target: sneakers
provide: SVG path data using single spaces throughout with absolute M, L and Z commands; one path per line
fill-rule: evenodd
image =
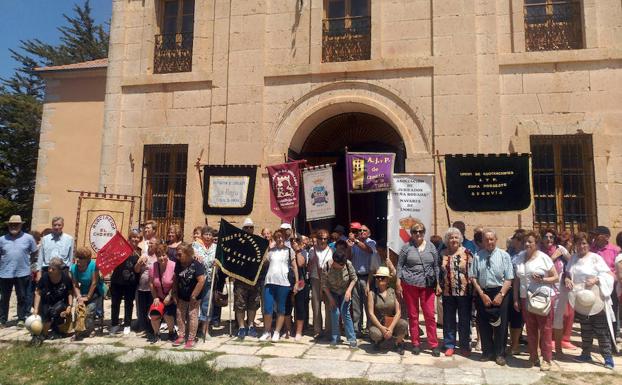
M 471 356 L 471 350 L 468 348 L 462 348 L 459 350 L 459 354 L 464 357 L 466 358 Z
M 245 328 L 239 328 L 238 331 L 237 338 L 240 340 L 244 340 L 247 334 L 247 329 Z
M 396 346 L 396 350 L 399 355 L 403 356 L 404 354 L 404 347 L 403 343 L 397 343 Z
M 280 337 L 280 332 L 274 331 L 272 337 L 272 339 L 271 339 L 273 343 L 275 343 L 279 341 Z
M 119 334 L 120 330 L 120 326 L 116 325 L 115 326 L 111 326 L 110 331 L 109 329 L 109 334 L 112 335 Z
M 434 347 L 433 349 L 432 347 L 432 351 L 431 355 L 434 357 L 440 357 L 440 349 L 438 347 Z M 453 349 L 452 350 L 453 352 Z
M 413 345 L 412 350 L 412 354 L 415 355 L 419 355 L 421 351 L 421 349 L 419 345 Z
M 25 325 L 25 321 L 23 320 L 19 320 L 17 323 L 17 328 L 24 328 Z
M 561 344 L 562 349 L 572 350 L 576 350 L 577 348 L 575 345 L 570 342 L 562 341 Z
M 254 338 L 257 338 L 258 334 L 255 328 L 256 327 L 250 326 L 247 331 L 247 336 Z
M 260 338 L 258 339 L 261 341 L 267 341 L 269 340 L 271 336 L 270 332 L 264 332 Z
M 302 340 L 302 336 L 301 334 L 297 334 L 295 337 L 295 341 L 297 342 L 301 342 Z
M 609 355 L 604 357 L 604 367 L 608 369 L 614 369 L 614 362 L 612 356 Z
M 191 349 L 195 346 L 196 342 L 192 339 L 188 339 L 188 342 L 187 340 L 184 346 L 184 349 Z
M 174 331 L 168 333 L 168 341 L 172 342 L 176 341 L 176 340 L 178 336 L 176 332 Z
M 160 338 L 159 335 L 155 334 L 150 334 L 147 339 L 150 344 L 154 344 L 158 342 Z
M 454 352 L 454 349 L 452 348 L 447 348 L 445 351 L 445 356 L 448 357 L 449 357 L 453 356 Z
M 173 342 L 172 346 L 176 347 L 181 345 L 184 344 L 184 337 L 180 336 Z
M 357 346 L 357 341 L 355 340 L 351 340 L 353 341 L 349 341 L 349 347 L 352 348 L 356 348 Z
M 500 356 L 496 358 L 495 363 L 500 366 L 505 366 L 506 364 L 506 359 L 504 357 Z
M 129 326 L 125 326 L 123 330 L 123 334 L 126 336 L 129 335 L 131 330 Z
M 540 366 L 540 371 L 550 371 L 551 369 L 551 363 L 548 361 L 543 360 Z
M 583 363 L 592 363 L 593 361 L 591 355 L 588 353 L 582 353 L 582 354 L 574 359 L 577 361 Z

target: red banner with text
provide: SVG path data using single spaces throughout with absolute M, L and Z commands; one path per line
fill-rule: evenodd
M 270 181 L 270 206 L 273 213 L 286 222 L 291 223 L 293 219 L 299 212 L 300 169 L 300 165 L 301 161 L 297 161 L 267 167 Z

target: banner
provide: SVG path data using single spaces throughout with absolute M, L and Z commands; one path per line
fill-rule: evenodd
M 253 206 L 257 166 L 232 166 L 208 165 L 204 167 L 204 181 L 203 212 L 207 215 L 246 215 L 251 213 Z
M 269 245 L 269 241 L 259 236 L 254 235 L 247 232 L 234 226 L 225 220 L 221 218 L 216 254 L 216 261 L 225 274 L 239 280 L 251 285 L 255 285 L 263 263 L 263 257 Z
M 414 219 L 421 221 L 424 225 L 426 229 L 425 239 L 429 239 L 432 229 L 432 225 L 434 205 L 434 196 L 433 192 L 434 184 L 434 177 L 430 175 L 402 174 L 395 174 L 393 177 L 392 190 L 389 194 L 388 215 L 388 247 L 398 254 L 404 244 L 408 243 L 410 238 L 410 229 L 414 223 Z
M 96 265 L 102 276 L 105 276 L 112 272 L 115 268 L 129 257 L 134 251 L 132 247 L 126 239 L 117 231 L 113 236 L 101 249 L 97 254 Z
M 395 153 L 360 153 L 346 152 L 346 169 L 348 181 L 348 191 L 351 193 L 359 193 L 381 191 L 387 191 L 391 189 L 391 182 L 394 165 Z
M 477 155 L 445 155 L 446 187 L 447 204 L 453 211 L 476 212 L 520 211 L 528 208 L 532 202 L 531 187 L 530 154 L 479 154 Z
M 124 234 L 128 234 L 133 222 L 133 218 L 135 207 L 135 196 L 89 192 L 80 192 L 76 220 L 76 230 L 75 235 L 76 241 L 76 245 L 88 248 L 92 250 L 93 254 L 97 254 L 117 232 Z
M 299 210 L 300 171 L 299 166 L 301 162 L 297 161 L 267 167 L 270 183 L 270 206 L 273 213 L 286 222 L 291 223 L 294 217 L 298 214 Z
M 333 180 L 333 168 L 329 165 L 303 169 L 303 180 L 306 215 L 306 220 L 309 221 L 335 217 L 334 189 Z

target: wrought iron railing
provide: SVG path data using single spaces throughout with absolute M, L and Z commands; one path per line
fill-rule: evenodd
M 193 32 L 187 33 L 175 33 L 155 35 L 154 69 L 154 73 L 165 73 L 188 72 L 192 71 Z
M 579 1 L 559 1 L 547 2 L 543 0 L 541 3 L 533 4 L 525 4 L 525 42 L 527 51 L 539 51 L 560 50 L 579 49 L 583 48 L 583 27 L 581 9 L 581 5 Z
M 322 55 L 322 62 L 341 62 L 346 61 L 369 60 L 371 53 L 371 17 L 367 16 L 359 17 L 333 18 L 323 20 Z

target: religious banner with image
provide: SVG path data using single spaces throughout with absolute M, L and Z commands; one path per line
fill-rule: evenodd
M 334 187 L 333 186 L 333 169 L 331 165 L 322 165 L 324 166 L 311 167 L 303 169 L 303 179 L 305 203 L 306 215 L 306 220 L 311 221 L 335 217 Z
M 242 281 L 250 285 L 255 285 L 263 264 L 263 257 L 269 245 L 269 241 L 260 236 L 254 235 L 236 227 L 225 220 L 221 218 L 216 254 L 216 262 L 225 274 L 229 276 Z
M 251 213 L 253 206 L 257 166 L 253 165 L 206 165 L 204 168 L 203 184 L 204 188 L 203 205 L 203 212 L 207 215 L 246 215 Z
M 388 237 L 388 247 L 392 250 L 397 253 L 401 250 L 402 246 L 408 243 L 410 238 L 410 229 L 414 223 L 415 219 L 423 223 L 426 229 L 425 239 L 429 239 L 432 225 L 434 205 L 434 175 L 403 174 L 393 174 L 392 189 L 389 194 L 388 215 L 388 227 L 387 231 Z
M 530 207 L 532 200 L 530 154 L 469 154 L 467 155 L 445 155 L 445 169 L 447 205 L 454 211 L 469 212 L 486 212 L 517 211 L 524 210 Z
M 291 223 L 293 219 L 299 212 L 300 167 L 301 160 L 277 165 L 267 166 L 269 176 L 270 186 L 270 205 L 272 212 L 285 222 Z
M 364 153 L 346 152 L 346 166 L 348 182 L 348 191 L 351 193 L 361 193 L 381 191 L 389 191 L 391 188 L 391 182 L 394 165 L 395 153 Z

